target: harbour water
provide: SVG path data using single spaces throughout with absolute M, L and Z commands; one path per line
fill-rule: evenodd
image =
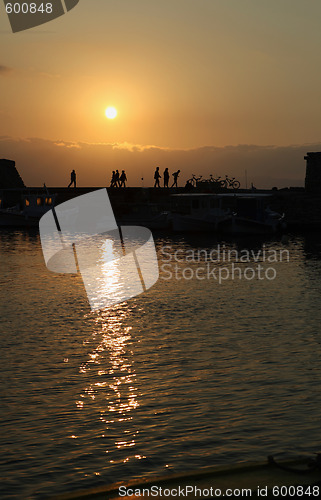
M 210 237 L 154 235 L 161 272 L 157 284 L 143 294 L 98 313 L 91 313 L 80 275 L 54 274 L 45 269 L 38 232 L 4 230 L 0 234 L 0 274 L 1 386 L 2 390 L 0 456 L 2 480 L 1 499 L 33 499 L 122 480 L 191 470 L 210 465 L 262 460 L 268 455 L 290 457 L 320 451 L 321 309 L 321 240 L 314 235 L 281 237 L 267 240 L 250 239 L 223 241 Z M 228 260 L 211 251 L 218 250 L 249 250 L 249 259 L 236 260 L 236 253 Z M 233 263 L 241 269 L 233 277 L 229 274 Z M 262 265 L 261 276 L 245 269 L 255 270 L 258 265 Z

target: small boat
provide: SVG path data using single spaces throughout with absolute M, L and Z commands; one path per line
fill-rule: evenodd
M 282 215 L 272 210 L 266 203 L 270 195 L 262 194 L 244 194 L 235 196 L 235 207 L 230 218 L 219 227 L 220 231 L 229 234 L 255 234 L 259 235 L 271 233 L 274 233 L 285 228 L 284 214 Z
M 273 211 L 266 205 L 267 201 L 271 195 L 267 194 L 239 193 L 207 194 L 203 193 L 193 194 L 184 194 L 172 195 L 172 226 L 174 231 L 205 231 L 228 234 L 266 234 L 275 232 L 285 227 L 284 216 Z
M 39 194 L 32 194 L 28 193 L 22 195 L 20 203 L 12 207 L 4 208 L 0 208 L 0 227 L 10 226 L 25 227 L 33 227 L 38 225 L 40 219 L 46 212 L 54 207 L 55 199 L 55 195 L 51 195 L 43 193 Z
M 199 499 L 225 497 L 230 498 L 256 497 L 271 498 L 319 498 L 321 479 L 321 465 L 320 454 L 314 459 L 304 458 L 276 463 L 272 457 L 262 463 L 243 463 L 230 466 L 216 466 L 179 474 L 174 474 L 161 477 L 135 480 L 113 484 L 52 497 L 52 500 L 109 500 L 122 498 L 126 500 L 137 498 L 173 498 L 186 497 L 190 499 Z
M 185 193 L 172 195 L 172 229 L 175 231 L 210 231 L 216 232 L 221 225 L 229 220 L 232 214 L 230 208 L 222 208 L 222 197 L 215 194 L 195 193 Z
M 157 204 L 153 203 L 132 203 L 134 204 L 118 207 L 117 213 L 117 221 L 119 225 L 128 225 L 143 226 L 153 230 L 157 230 L 169 229 L 171 224 L 171 216 L 170 212 L 160 210 Z

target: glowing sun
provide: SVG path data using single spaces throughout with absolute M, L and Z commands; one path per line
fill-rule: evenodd
M 117 114 L 117 112 L 116 108 L 112 107 L 107 107 L 106 111 L 105 109 L 105 114 L 108 119 L 112 119 L 116 118 Z

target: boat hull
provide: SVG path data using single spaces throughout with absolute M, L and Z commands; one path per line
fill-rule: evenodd
M 127 216 L 117 217 L 117 221 L 120 226 L 141 226 L 146 227 L 152 230 L 163 230 L 171 228 L 171 217 L 169 213 L 164 212 L 158 215 L 149 217 L 139 216 L 138 217 L 132 216 Z
M 35 217 L 25 216 L 24 214 L 20 213 L 8 212 L 4 210 L 0 210 L 0 227 L 37 227 L 39 222 L 39 218 Z
M 212 232 L 217 232 L 221 224 L 222 224 L 229 219 L 225 216 L 213 218 L 198 218 L 190 216 L 173 213 L 172 216 L 172 227 L 173 231 L 178 232 L 205 232 L 203 231 Z
M 220 225 L 220 231 L 226 234 L 250 234 L 259 235 L 275 233 L 277 229 L 277 224 L 269 223 L 245 218 L 237 217 L 232 217 Z

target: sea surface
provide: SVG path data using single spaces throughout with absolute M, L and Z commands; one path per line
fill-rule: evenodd
M 0 436 L 1 499 L 36 499 L 121 480 L 186 471 L 211 465 L 263 460 L 269 455 L 279 458 L 307 455 L 320 451 L 321 361 L 321 239 L 315 235 L 296 236 L 288 235 L 267 239 L 220 240 L 210 236 L 154 234 L 159 259 L 160 277 L 157 283 L 143 294 L 99 312 L 91 312 L 80 274 L 56 274 L 47 270 L 44 263 L 38 232 L 3 229 L 0 233 L 0 287 L 1 403 Z

